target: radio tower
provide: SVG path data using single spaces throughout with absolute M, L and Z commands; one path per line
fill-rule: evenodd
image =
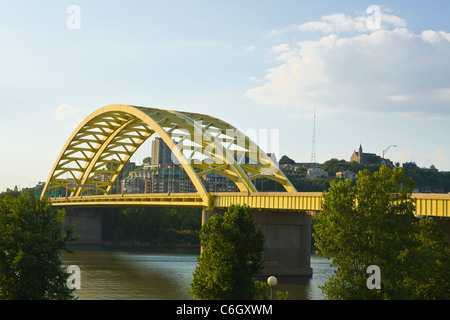
M 314 105 L 314 122 L 313 129 L 312 146 L 311 159 L 311 163 L 315 163 L 316 161 L 316 149 L 315 145 L 316 141 L 315 127 L 316 119 L 316 102 Z

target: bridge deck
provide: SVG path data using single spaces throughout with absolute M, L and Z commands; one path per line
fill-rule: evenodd
M 203 201 L 199 194 L 195 193 L 156 193 L 152 194 L 126 194 L 102 195 L 87 196 L 69 197 L 51 198 L 52 205 L 55 206 L 193 206 L 200 207 L 204 206 Z
M 322 192 L 299 192 L 295 193 L 283 192 L 256 192 L 251 194 L 238 192 L 231 193 L 213 193 L 211 198 L 215 208 L 225 208 L 232 204 L 242 205 L 246 204 L 255 209 L 295 210 L 320 211 L 322 202 Z M 54 206 L 182 206 L 205 207 L 210 206 L 196 193 L 156 193 L 152 194 L 129 194 L 89 196 L 52 198 L 51 201 Z M 414 193 L 413 197 L 416 201 L 416 216 L 424 216 L 450 217 L 450 194 L 420 194 Z

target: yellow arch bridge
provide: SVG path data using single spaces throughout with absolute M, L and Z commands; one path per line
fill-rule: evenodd
M 322 193 L 299 193 L 272 159 L 246 135 L 225 121 L 203 114 L 125 105 L 110 105 L 94 111 L 75 130 L 63 148 L 52 169 L 42 192 L 42 196 L 55 188 L 64 188 L 66 197 L 51 198 L 52 206 L 61 206 L 67 208 L 66 222 L 75 224 L 75 230 L 82 240 L 89 242 L 101 241 L 101 216 L 97 207 L 120 206 L 194 206 L 203 208 L 203 223 L 213 214 L 222 211 L 232 204 L 247 205 L 253 209 L 256 224 L 264 231 L 266 239 L 264 247 L 265 275 L 311 275 L 310 261 L 311 243 L 311 216 L 304 211 L 321 211 Z M 154 134 L 159 136 L 172 151 L 173 160 L 181 165 L 196 189 L 195 193 L 112 194 L 112 190 L 126 164 L 141 145 Z M 450 195 L 414 194 L 416 201 L 416 216 L 450 217 Z M 231 193 L 208 193 L 201 178 L 209 174 L 216 174 L 233 181 L 239 191 Z M 281 184 L 285 192 L 258 192 L 254 182 L 259 178 L 269 179 Z M 98 195 L 91 195 L 93 190 Z
M 190 206 L 224 208 L 232 204 L 246 204 L 253 208 L 266 209 L 321 211 L 321 193 L 299 193 L 272 159 L 246 135 L 225 121 L 203 114 L 124 105 L 109 105 L 95 111 L 78 126 L 65 145 L 52 169 L 42 194 L 54 188 L 63 187 L 69 192 L 66 197 L 51 199 L 54 206 L 83 206 L 139 205 Z M 175 161 L 182 166 L 197 190 L 195 194 L 182 193 L 178 194 L 127 194 L 119 195 L 109 194 L 125 165 L 140 146 L 154 134 L 158 134 L 172 151 Z M 413 194 L 416 201 L 416 215 L 450 217 L 450 195 L 442 194 Z M 240 192 L 209 194 L 202 182 L 201 177 L 211 173 L 218 174 L 234 182 Z M 281 184 L 286 192 L 261 193 L 255 188 L 254 180 L 262 177 L 273 180 Z M 82 195 L 94 187 L 99 196 L 90 196 Z

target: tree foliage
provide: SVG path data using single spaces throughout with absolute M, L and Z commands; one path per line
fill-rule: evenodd
M 30 194 L 22 194 L 16 198 L 8 196 L 3 197 L 0 202 L 0 300 L 34 300 L 73 299 L 72 290 L 68 289 L 66 283 L 68 275 L 63 268 L 59 255 L 62 250 L 69 251 L 67 244 L 73 240 L 71 228 L 65 230 L 63 224 L 64 210 L 52 210 L 50 203 L 47 199 L 41 200 Z
M 363 171 L 358 174 L 356 184 L 349 180 L 331 183 L 329 191 L 324 194 L 323 212 L 315 217 L 315 245 L 319 249 L 318 254 L 332 260 L 332 264 L 336 267 L 336 273 L 322 288 L 328 299 L 443 299 L 448 298 L 450 280 L 448 270 L 450 260 L 448 243 L 441 232 L 437 230 L 435 221 L 425 218 L 418 220 L 413 215 L 415 205 L 411 195 L 415 184 L 412 179 L 404 177 L 403 169 L 391 169 L 384 166 L 377 172 Z M 377 265 L 381 271 L 381 290 L 369 290 L 366 283 L 368 277 L 367 270 L 368 265 Z
M 287 156 L 285 155 L 284 155 L 280 158 L 279 163 L 280 165 L 285 164 L 295 164 L 295 161 Z
M 446 192 L 444 193 L 450 192 L 450 172 L 440 172 L 436 170 L 429 169 L 423 168 L 415 168 L 417 169 L 410 168 L 406 168 L 405 171 L 405 177 L 412 177 L 416 181 L 419 188 L 427 187 L 431 189 L 432 192 Z
M 264 235 L 260 228 L 256 228 L 250 208 L 246 206 L 234 206 L 229 207 L 227 212 L 223 215 L 217 214 L 211 217 L 201 230 L 200 237 L 202 252 L 199 258 L 199 263 L 195 270 L 190 292 L 195 298 L 207 300 L 254 299 L 258 291 L 254 276 L 262 272 L 264 265 L 262 256 L 264 243 Z
M 318 167 L 324 169 L 330 176 L 334 177 L 337 172 L 349 170 L 356 173 L 366 169 L 372 172 L 378 171 L 381 165 L 377 164 L 369 164 L 365 165 L 354 162 L 348 162 L 344 160 L 339 160 L 335 158 L 332 158 L 317 166 Z

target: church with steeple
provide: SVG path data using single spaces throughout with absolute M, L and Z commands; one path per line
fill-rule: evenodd
M 381 157 L 373 153 L 364 153 L 361 145 L 360 143 L 359 149 L 358 151 L 354 151 L 350 159 L 350 162 L 356 162 L 363 165 L 372 164 L 380 164 L 382 159 L 381 158 Z

